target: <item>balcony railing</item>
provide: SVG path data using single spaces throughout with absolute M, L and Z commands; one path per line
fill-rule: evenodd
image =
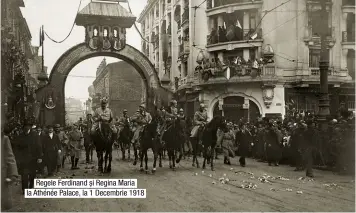
M 342 34 L 342 42 L 355 42 L 355 31 L 343 31 Z
M 342 5 L 345 6 L 355 6 L 355 0 L 342 0 Z
M 222 0 L 224 1 L 218 0 L 208 0 L 207 3 L 207 9 L 210 9 L 223 6 L 234 4 L 249 3 L 253 3 L 256 1 L 252 0 Z
M 236 41 L 242 41 L 255 40 L 262 39 L 262 29 L 257 30 L 256 32 L 253 30 L 246 29 L 237 34 L 235 33 L 233 36 L 229 37 L 230 36 L 228 32 L 226 34 L 224 34 L 221 28 L 220 31 L 221 32 L 214 30 L 209 34 L 211 35 L 207 35 L 207 46 L 215 44 L 231 42 Z
M 235 64 L 227 65 L 223 65 L 219 62 L 217 63 L 203 64 L 202 66 L 198 66 L 196 69 L 199 78 L 202 83 L 210 81 L 211 82 L 227 82 L 232 81 L 230 82 L 239 81 L 245 82 L 252 81 L 263 81 L 264 79 L 268 79 L 275 78 L 276 76 L 275 66 L 268 64 L 263 65 L 261 64 L 257 66 L 253 66 L 249 64 L 239 65 Z

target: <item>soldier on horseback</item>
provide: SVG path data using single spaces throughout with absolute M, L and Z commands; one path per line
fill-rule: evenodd
M 110 124 L 113 120 L 113 114 L 111 110 L 107 106 L 108 100 L 105 98 L 104 97 L 101 101 L 101 107 L 96 110 L 94 114 L 93 118 L 95 122 L 94 122 L 91 130 L 91 134 L 94 135 L 96 134 L 98 130 L 101 130 L 101 123 L 109 123 L 113 133 L 116 133 L 117 131 L 114 124 Z
M 125 126 L 126 125 L 128 125 L 131 129 L 131 120 L 127 113 L 129 112 L 125 109 L 123 111 L 123 115 L 118 121 L 118 135 L 119 135 L 121 131 Z
M 152 121 L 152 118 L 150 114 L 146 111 L 146 107 L 145 104 L 141 104 L 139 108 L 139 112 L 134 115 L 132 119 L 136 124 L 137 126 L 135 130 L 134 135 L 132 139 L 132 143 L 135 144 L 139 141 L 140 135 L 140 134 L 143 130 L 143 127 L 148 124 Z
M 165 116 L 166 120 L 165 121 L 165 126 L 164 130 L 166 131 L 170 126 L 171 128 L 172 122 L 173 124 L 172 120 L 176 119 L 178 115 L 177 102 L 178 101 L 172 100 L 169 108 L 167 112 L 166 110 Z
M 194 118 L 194 126 L 191 132 L 191 137 L 194 138 L 199 138 L 200 134 L 202 131 L 204 127 L 207 123 L 208 118 L 207 113 L 205 109 L 205 105 L 202 103 L 201 102 L 199 110 L 195 113 Z

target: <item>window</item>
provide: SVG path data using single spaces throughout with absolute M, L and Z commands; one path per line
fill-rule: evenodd
M 320 50 L 318 49 L 310 49 L 309 52 L 309 67 L 319 67 L 320 55 Z
M 256 21 L 256 12 L 251 12 L 250 15 L 250 29 L 254 30 L 255 28 L 256 30 L 256 24 L 257 26 Z
M 323 25 L 319 23 L 325 22 L 328 22 L 329 29 L 328 30 L 328 35 L 331 35 L 331 16 L 329 16 L 330 11 L 326 14 L 326 18 L 323 18 L 322 15 L 321 10 L 316 10 L 309 13 L 309 25 L 311 26 L 312 30 L 312 36 L 318 37 L 319 36 L 320 36 L 323 31 Z
M 93 31 L 93 37 L 97 37 L 98 35 L 98 28 L 96 26 Z
M 319 67 L 320 55 L 320 49 L 309 49 L 309 67 L 311 67 L 315 68 Z M 327 55 L 329 59 L 329 50 L 327 50 L 328 54 Z
M 104 28 L 104 30 L 103 34 L 106 39 L 109 35 L 108 34 L 108 28 Z

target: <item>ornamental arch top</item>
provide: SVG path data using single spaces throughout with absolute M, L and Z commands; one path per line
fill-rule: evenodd
M 117 3 L 101 2 L 91 1 L 82 11 L 77 14 L 76 24 L 86 27 L 85 36 L 85 42 L 77 45 L 71 48 L 60 57 L 52 69 L 47 85 L 36 91 L 37 100 L 40 104 L 40 111 L 38 119 L 41 125 L 45 125 L 57 123 L 65 126 L 65 84 L 67 77 L 72 69 L 78 64 L 83 61 L 90 58 L 100 56 L 114 57 L 125 61 L 131 64 L 138 72 L 142 78 L 146 89 L 145 102 L 148 110 L 153 110 L 156 106 L 160 106 L 162 102 L 168 102 L 168 99 L 172 96 L 171 92 L 161 86 L 158 75 L 154 67 L 148 58 L 138 50 L 126 43 L 126 29 L 132 26 L 136 18 Z

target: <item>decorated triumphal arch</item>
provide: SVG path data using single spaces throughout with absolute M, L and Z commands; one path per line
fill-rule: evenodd
M 130 63 L 138 72 L 144 80 L 146 91 L 145 100 L 148 110 L 153 110 L 155 105 L 160 106 L 162 101 L 166 102 L 171 94 L 166 89 L 162 88 L 156 70 L 148 58 L 138 50 L 126 43 L 126 29 L 131 27 L 134 23 L 136 18 L 118 3 L 114 3 L 111 1 L 105 1 L 101 0 L 100 2 L 92 1 L 76 15 L 76 25 L 85 27 L 85 42 L 77 45 L 65 52 L 58 60 L 54 66 L 49 77 L 47 85 L 39 89 L 36 94 L 37 100 L 40 104 L 39 122 L 43 125 L 58 123 L 64 126 L 65 122 L 65 84 L 67 77 L 72 69 L 80 62 L 87 59 L 98 56 L 108 56 L 118 58 Z

